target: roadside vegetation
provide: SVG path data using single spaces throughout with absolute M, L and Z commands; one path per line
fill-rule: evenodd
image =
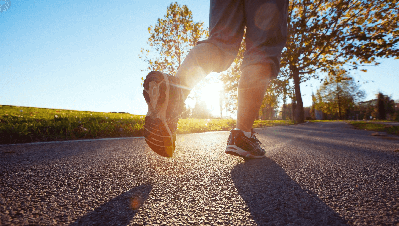
M 386 122 L 384 121 L 373 122 L 361 121 L 350 121 L 349 124 L 353 125 L 355 128 L 364 130 L 381 132 L 385 132 L 390 134 L 399 135 L 399 126 L 389 125 L 381 123 L 378 122 Z
M 138 136 L 142 134 L 144 120 L 144 116 L 133 115 L 124 113 L 110 113 L 83 111 L 79 111 L 56 109 L 51 109 L 28 107 L 6 106 L 4 105 L 0 107 L 0 143 L 5 144 L 44 141 L 72 140 L 77 139 L 115 137 L 130 136 Z
M 0 107 L 0 144 L 8 144 L 47 141 L 55 141 L 100 138 L 129 137 L 142 136 L 145 117 L 144 115 L 134 115 L 126 113 L 112 113 L 55 109 L 38 108 L 30 107 L 22 107 L 4 105 Z M 180 119 L 178 125 L 177 133 L 192 133 L 212 131 L 229 131 L 235 127 L 236 121 L 232 119 Z M 255 128 L 283 125 L 289 125 L 294 124 L 293 121 L 277 120 L 257 120 L 254 124 Z
M 132 137 L 143 136 L 143 131 L 145 115 L 134 115 L 126 113 L 112 113 L 70 110 L 12 106 L 4 105 L 0 107 L 0 144 L 8 144 L 47 141 L 54 141 L 103 138 L 128 137 Z M 229 131 L 235 127 L 236 121 L 232 119 L 180 119 L 178 125 L 177 133 L 181 134 L 214 131 Z M 388 125 L 380 123 L 385 121 L 378 120 L 374 122 L 366 121 L 346 121 L 357 129 L 361 129 L 399 135 L 399 126 Z M 294 121 L 290 120 L 255 120 L 253 128 L 277 126 L 294 125 Z M 338 120 L 310 120 L 310 122 L 317 122 L 336 121 Z

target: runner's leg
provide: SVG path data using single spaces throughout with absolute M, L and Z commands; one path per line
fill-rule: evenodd
M 243 1 L 231 0 L 210 0 L 210 20 L 209 25 L 210 37 L 206 40 L 200 41 L 190 52 L 177 72 L 176 76 L 181 78 L 182 83 L 191 89 L 203 78 L 212 71 L 217 72 L 221 72 L 229 68 L 229 67 L 236 57 L 244 32 L 245 22 Z
M 202 43 L 197 45 L 192 49 L 191 49 L 189 53 L 178 70 L 176 76 L 180 78 L 182 85 L 186 86 L 191 89 L 201 80 L 207 75 L 215 69 L 221 60 L 221 53 L 219 49 L 210 43 Z
M 246 24 L 246 50 L 241 68 L 242 74 L 239 82 L 238 93 L 238 104 L 237 127 L 246 132 L 250 132 L 254 121 L 257 117 L 265 93 L 271 79 L 275 78 L 279 72 L 281 53 L 287 38 L 287 20 L 288 0 L 260 0 L 256 1 L 244 1 Z
M 259 64 L 255 65 L 249 65 L 243 69 L 241 77 L 239 81 L 238 92 L 238 101 L 237 124 L 237 128 L 241 130 L 246 132 L 250 132 L 255 119 L 256 119 L 259 114 L 259 110 L 261 106 L 263 98 L 270 81 L 271 76 L 273 73 L 272 68 L 270 64 L 263 65 Z

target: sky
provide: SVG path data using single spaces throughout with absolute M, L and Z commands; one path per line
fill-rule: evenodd
M 141 78 L 146 76 L 146 64 L 139 58 L 140 48 L 148 48 L 147 41 L 149 34 L 147 29 L 166 14 L 166 10 L 172 1 L 158 0 L 146 0 L 95 1 L 23 0 L 10 0 L 11 6 L 0 14 L 0 105 L 9 105 L 78 110 L 105 112 L 127 112 L 144 116 L 147 112 L 147 106 L 142 95 Z M 367 67 L 368 72 L 356 72 L 352 74 L 366 92 L 366 100 L 373 99 L 378 91 L 389 95 L 395 100 L 399 100 L 399 60 L 383 59 L 379 66 Z M 203 22 L 206 28 L 209 23 L 209 1 L 180 0 L 179 5 L 186 5 L 192 11 L 194 22 Z M 311 106 L 311 93 L 319 87 L 320 81 L 310 81 L 301 85 L 304 106 Z M 211 93 L 217 89 L 215 84 L 209 84 L 203 98 L 211 103 L 213 112 L 218 112 L 216 93 Z M 8 1 L 0 1 L 1 6 Z

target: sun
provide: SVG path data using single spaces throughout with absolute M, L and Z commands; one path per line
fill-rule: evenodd
M 191 108 L 189 109 L 194 109 L 198 101 L 203 103 L 200 103 L 201 104 L 205 103 L 207 109 L 210 114 L 214 117 L 220 117 L 221 115 L 221 104 L 225 104 L 224 86 L 223 82 L 219 78 L 219 74 L 213 72 L 207 76 L 204 80 L 198 83 L 192 90 L 189 96 L 185 101 L 186 107 Z M 226 117 L 227 111 L 223 109 L 222 117 Z
M 200 88 L 199 92 L 200 96 L 200 100 L 205 102 L 207 106 L 208 109 L 213 116 L 220 116 L 220 100 L 223 89 L 223 83 L 220 81 L 216 81 L 218 82 L 213 82 L 205 84 L 204 86 Z

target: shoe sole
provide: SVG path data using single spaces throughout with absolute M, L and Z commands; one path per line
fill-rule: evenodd
M 235 145 L 227 145 L 225 152 L 227 154 L 238 156 L 246 158 L 257 159 L 267 157 L 264 155 L 258 156 L 254 155 Z
M 145 119 L 144 130 L 144 135 L 146 142 L 153 151 L 162 156 L 167 157 L 172 157 L 175 147 L 175 143 L 176 137 L 170 130 L 166 120 L 166 113 L 167 107 L 169 100 L 169 91 L 170 87 L 168 77 L 166 74 L 159 72 L 150 72 L 147 76 L 144 82 L 144 89 L 143 94 L 147 103 L 148 107 L 148 112 Z
M 175 147 L 176 136 L 175 135 L 171 137 L 167 131 L 163 123 L 160 119 L 154 119 L 150 117 L 147 116 L 145 119 L 144 131 L 144 135 L 146 142 L 151 149 L 158 154 L 164 157 L 172 157 Z

